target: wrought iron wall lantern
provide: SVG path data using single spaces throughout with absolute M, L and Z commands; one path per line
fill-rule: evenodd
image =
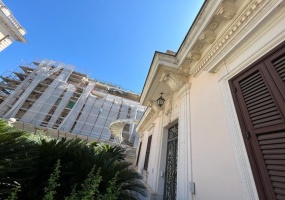
M 163 105 L 165 101 L 166 100 L 162 97 L 163 93 L 161 93 L 161 95 L 157 100 L 157 104 L 159 107 L 163 106 Z

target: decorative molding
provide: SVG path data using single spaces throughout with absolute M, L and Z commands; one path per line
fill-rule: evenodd
M 181 100 L 182 98 L 190 93 L 190 91 L 192 84 L 188 82 L 189 83 L 184 84 L 184 86 L 180 88 L 180 89 L 177 93 L 177 98 Z
M 149 89 L 156 77 L 160 77 L 162 72 L 161 67 L 165 67 L 174 69 L 175 71 L 177 68 L 177 59 L 175 56 L 158 52 L 155 52 L 153 59 L 147 78 L 145 82 L 144 88 L 141 95 L 140 101 L 143 105 L 148 95 Z
M 229 43 L 230 39 L 234 37 L 240 29 L 249 19 L 258 9 L 264 1 L 265 0 L 253 0 L 255 1 L 250 1 L 250 2 L 246 7 L 235 21 L 230 27 L 226 33 L 222 36 L 205 56 L 200 61 L 196 68 L 192 69 L 190 73 L 194 75 L 194 76 L 198 76 L 201 72 L 215 55 L 217 55 L 220 50 Z
M 215 41 L 216 37 L 215 33 L 211 30 L 205 30 L 201 35 L 199 38 L 199 40 L 209 44 L 211 44 Z M 217 24 L 217 22 L 212 22 L 215 23 L 216 23 L 216 25 L 213 26 L 217 26 Z
M 260 38 L 261 35 L 266 34 L 267 36 L 266 38 L 270 38 L 272 34 L 277 36 L 275 37 L 281 37 L 284 41 L 284 36 L 277 34 L 284 25 L 283 18 L 284 20 L 285 14 L 281 12 L 279 17 L 274 19 L 266 26 L 260 31 L 258 27 L 263 25 L 267 21 L 266 19 L 267 17 L 272 18 L 267 15 L 274 15 L 279 9 L 283 1 L 284 0 L 273 0 L 269 1 L 265 1 L 264 4 L 255 15 L 250 18 L 252 18 L 245 26 L 241 28 L 238 34 L 229 41 L 228 45 L 221 50 L 218 55 L 213 58 L 207 65 L 204 69 L 209 72 L 215 73 L 219 71 L 221 66 L 220 64 L 222 60 L 229 56 L 231 51 L 235 49 L 235 47 L 245 39 L 250 35 L 255 34 L 256 36 L 256 38 Z M 248 56 L 247 62 L 254 57 L 257 59 L 260 55 L 263 55 L 266 51 L 264 53 L 264 46 L 267 46 L 268 42 L 267 39 L 264 40 L 259 42 L 260 43 L 255 43 L 249 40 L 248 41 L 253 47 L 258 48 L 257 46 L 260 46 L 260 49 L 257 54 L 253 55 L 252 56 L 252 52 L 248 51 L 250 45 L 241 52 L 238 52 L 239 55 L 244 54 L 241 56 Z M 230 65 L 228 69 L 233 68 L 233 65 Z M 254 33 L 258 30 L 258 35 Z M 281 25 L 274 25 L 278 23 Z M 276 30 L 274 31 L 270 29 Z M 244 52 L 248 52 L 247 54 Z
M 200 51 L 204 46 L 204 44 L 200 42 L 197 42 L 194 47 L 194 52 L 196 50 Z M 201 58 L 199 57 L 197 60 L 198 60 Z M 191 52 L 191 51 L 190 50 L 190 52 Z
M 145 131 L 148 126 L 159 114 L 162 110 L 167 109 L 166 113 L 165 114 L 166 116 L 171 117 L 172 113 L 172 105 L 173 97 L 170 98 L 172 99 L 167 99 L 172 102 L 168 102 L 169 106 L 168 105 L 166 109 L 166 103 L 164 106 L 160 107 L 157 106 L 156 101 L 151 100 L 147 102 L 148 109 L 145 113 L 139 124 L 137 128 L 137 132 L 142 133 Z M 185 89 L 191 87 L 186 83 L 188 82 L 188 78 L 186 74 L 177 74 L 173 71 L 169 71 L 159 70 L 158 74 L 161 76 L 160 81 L 160 82 L 164 83 L 165 82 L 170 89 L 174 92 L 178 92 L 180 95 L 182 90 L 184 91 Z
M 164 71 L 161 76 L 160 81 L 161 82 L 163 83 L 164 82 L 169 86 L 171 90 L 176 91 L 177 91 L 187 82 L 187 78 L 186 76 L 177 74 L 172 72 L 166 71 Z
M 167 109 L 167 111 L 165 113 L 166 116 L 170 117 L 172 112 L 172 109 L 168 108 L 170 109 Z
M 183 71 L 184 73 L 189 74 L 190 70 L 190 64 L 194 61 L 198 61 L 201 57 L 201 55 L 200 50 L 195 50 L 197 49 L 193 50 L 188 53 L 186 58 L 179 68 L 179 69 Z M 198 49 L 201 49 L 202 48 L 201 43 L 199 43 L 195 46 L 197 47 L 198 45 Z
M 193 50 L 189 52 L 187 56 L 187 58 L 189 58 L 191 60 L 198 61 L 200 59 L 201 55 L 201 53 L 197 50 Z M 200 43 L 199 42 L 196 46 L 197 49 L 200 49 L 202 48 L 202 44 Z M 198 48 L 197 47 L 198 45 Z
M 148 103 L 148 108 L 143 117 L 140 121 L 140 122 L 137 127 L 137 131 L 139 134 L 143 134 L 143 132 L 147 129 L 148 125 L 149 124 L 157 117 L 161 110 L 161 108 L 156 105 L 156 102 L 150 101 Z M 154 123 L 152 123 L 153 125 L 154 127 Z
M 197 20 L 193 23 L 192 27 L 189 33 L 187 34 L 185 39 L 176 55 L 177 59 L 178 60 L 180 65 L 185 61 L 187 54 L 194 46 L 198 39 L 200 34 L 209 26 L 210 30 L 215 30 L 219 25 L 219 23 L 223 20 L 221 19 L 222 18 L 213 20 L 210 24 L 208 24 L 212 19 L 215 14 L 216 10 L 221 6 L 222 0 L 216 0 L 214 1 L 206 1 L 204 6 L 202 7 Z
M 281 28 L 285 22 L 285 13 L 282 13 L 278 18 L 267 22 L 268 24 L 264 26 L 265 28 L 262 29 L 263 33 L 255 33 L 256 39 L 250 39 L 250 42 L 245 46 L 242 49 L 238 50 L 234 57 L 228 57 L 228 59 L 223 61 L 223 64 L 221 64 L 216 68 L 214 72 L 218 74 L 219 80 L 225 78 L 228 74 L 237 73 L 243 69 L 244 69 L 264 55 L 275 47 L 279 44 L 284 41 L 285 35 L 284 28 Z M 258 39 L 262 37 L 267 39 Z M 268 39 L 271 38 L 271 40 Z M 258 49 L 258 51 L 255 50 Z
M 237 11 L 237 9 L 234 4 L 235 3 L 230 1 L 226 1 L 224 2 L 223 2 L 221 6 L 218 10 L 216 14 L 216 15 L 225 19 L 228 20 L 232 19 L 235 15 Z
M 213 30 L 214 32 L 215 28 L 216 30 L 219 24 L 219 22 L 215 20 L 214 20 L 210 23 L 209 28 L 212 32 Z
M 240 128 L 232 98 L 230 90 L 228 83 L 228 79 L 223 79 L 225 80 L 220 81 L 220 84 L 222 92 L 223 101 L 225 106 L 228 124 L 233 150 L 234 155 L 235 159 L 235 163 L 237 167 L 237 171 L 240 183 L 241 189 L 244 195 L 244 199 L 253 200 L 259 200 L 251 168 L 249 162 L 248 157 L 243 140 Z
M 189 74 L 190 70 L 190 64 L 191 64 L 193 60 L 189 58 L 186 58 L 180 66 L 179 69 L 181 70 L 185 73 Z
M 150 100 L 148 103 L 148 107 L 150 107 L 154 113 L 157 113 L 163 108 L 159 107 L 158 107 L 157 103 L 154 101 Z
M 6 5 L 1 1 L 0 2 L 0 21 L 2 21 L 3 25 L 5 25 L 9 30 L 9 35 L 13 37 L 16 40 L 23 42 L 27 42 L 25 38 L 23 37 L 26 33 L 26 31 L 19 23 L 15 18 L 12 13 Z
M 235 5 L 236 0 L 229 0 L 227 1 L 221 2 L 216 8 L 212 14 L 210 19 L 208 25 L 206 25 L 201 31 L 201 27 L 198 26 L 197 29 L 199 29 L 200 28 L 200 34 L 195 37 L 191 38 L 194 41 L 191 46 L 189 44 L 188 52 L 186 56 L 182 59 L 181 64 L 179 67 L 179 69 L 189 74 L 189 72 L 192 73 L 191 65 L 195 66 L 200 59 L 203 52 L 204 47 L 209 45 L 210 44 L 214 43 L 217 37 L 215 32 L 219 25 L 221 23 L 226 20 L 230 20 L 235 16 L 237 12 L 237 8 Z M 198 51 L 199 53 L 196 52 Z
M 149 132 L 148 135 L 149 136 L 153 134 L 154 130 L 155 123 L 150 123 L 150 125 L 147 130 Z

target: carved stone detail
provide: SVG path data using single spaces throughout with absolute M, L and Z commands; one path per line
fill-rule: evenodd
M 151 111 L 155 112 L 153 113 L 158 113 L 161 109 L 161 108 L 157 106 L 159 105 L 155 104 L 157 103 L 151 100 L 148 102 L 148 108 L 149 106 L 152 110 Z
M 187 81 L 187 77 L 182 75 L 177 74 L 170 72 L 163 72 L 163 73 L 160 79 L 160 82 L 164 82 L 169 86 L 171 90 L 178 91 Z
M 168 109 L 165 113 L 166 116 L 170 117 L 172 113 L 172 110 L 170 109 Z
M 200 41 L 203 41 L 209 44 L 213 43 L 215 41 L 216 37 L 215 33 L 214 32 L 210 30 L 207 30 L 203 32 L 199 38 Z
M 213 30 L 214 30 L 218 27 L 219 23 L 216 21 L 212 21 L 209 26 L 210 29 Z
M 219 52 L 219 50 L 223 48 L 233 36 L 248 19 L 258 8 L 264 1 L 265 0 L 254 0 L 256 1 L 252 1 L 248 7 L 248 9 L 245 9 L 238 19 L 235 24 L 232 24 L 232 25 L 229 29 L 217 43 L 213 46 L 212 50 L 207 53 L 203 59 L 202 58 L 198 66 L 190 72 L 193 73 L 195 77 L 196 76 L 200 73 L 202 69 L 204 69 L 206 64 Z
M 193 60 L 189 58 L 186 58 L 183 62 L 179 68 L 179 69 L 188 74 L 190 71 L 190 64 L 191 64 Z
M 180 68 L 180 70 L 181 70 L 185 73 L 189 74 L 190 72 L 190 67 L 191 66 L 182 64 Z
M 187 56 L 187 58 L 191 60 L 198 61 L 200 59 L 201 55 L 199 51 L 198 51 L 193 50 L 189 52 Z
M 201 43 L 197 43 L 195 46 L 195 47 L 197 50 L 201 50 L 202 49 L 204 45 Z
M 225 1 L 217 12 L 216 15 L 221 17 L 227 20 L 228 20 L 232 19 L 235 15 L 237 10 L 236 7 L 235 7 L 233 2 Z

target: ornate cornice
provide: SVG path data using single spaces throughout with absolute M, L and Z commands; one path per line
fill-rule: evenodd
M 202 31 L 204 32 L 200 35 L 199 40 L 206 43 L 211 44 L 215 41 L 216 37 L 216 33 L 215 35 L 214 31 L 211 30 L 211 28 L 209 29 L 208 29 L 204 31 Z M 217 27 L 218 23 L 217 25 L 217 22 L 212 22 L 212 28 L 213 28 Z
M 216 13 L 217 16 L 220 17 L 225 18 L 223 19 L 229 20 L 233 18 L 236 13 L 237 10 L 235 6 L 233 1 L 227 1 L 223 2 L 221 6 Z
M 254 0 L 256 1 L 251 1 L 247 4 L 245 9 L 242 9 L 242 11 L 235 19 L 232 24 L 227 30 L 211 48 L 199 61 L 199 62 L 195 67 L 190 69 L 192 70 L 189 72 L 195 76 L 198 76 L 205 67 L 206 67 L 210 60 L 212 60 L 220 51 L 223 48 L 227 45 L 232 38 L 234 38 L 237 33 L 246 22 L 249 21 L 250 17 L 257 11 L 260 6 L 264 1 L 265 0 Z M 232 14 L 237 14 L 233 12 L 233 8 L 229 9 L 230 8 L 220 8 L 223 9 L 228 9 L 228 11 L 225 10 L 224 12 L 230 12 L 230 10 L 232 10 Z M 229 14 L 224 13 L 224 15 L 227 15 L 228 17 L 224 16 L 225 19 L 230 19 L 231 14 L 227 13 Z M 216 13 L 218 14 L 216 15 L 222 15 L 221 11 Z
M 174 91 L 178 91 L 187 81 L 187 77 L 186 76 L 177 74 L 173 72 L 165 71 L 164 71 L 161 76 L 161 77 L 159 81 L 168 85 L 170 89 Z
M 179 69 L 183 71 L 183 72 L 188 74 L 190 71 L 190 64 L 191 64 L 193 60 L 189 58 L 186 58 L 180 66 Z
M 201 57 L 201 54 L 199 50 L 196 50 L 199 49 L 201 49 L 203 45 L 199 43 L 196 45 L 196 47 L 197 49 L 195 50 L 190 51 L 187 56 L 187 58 L 188 58 L 194 61 L 198 61 Z M 199 47 L 200 44 L 200 48 Z M 198 48 L 197 47 L 198 45 Z
M 155 52 L 147 77 L 141 96 L 141 103 L 143 104 L 144 101 L 147 97 L 149 90 L 149 89 L 153 83 L 153 82 L 156 78 L 158 75 L 160 78 L 161 71 L 160 69 L 162 66 L 174 69 L 177 69 L 177 59 L 175 56 L 166 54 L 159 52 Z
M 231 19 L 236 15 L 237 9 L 235 5 L 235 0 L 226 0 L 218 5 L 214 5 L 218 8 L 213 12 L 211 19 L 210 17 L 208 24 L 201 20 L 198 20 L 197 24 L 201 23 L 205 23 L 204 27 L 202 28 L 201 29 L 202 25 L 196 25 L 195 29 L 197 29 L 196 32 L 200 31 L 201 32 L 196 35 L 192 35 L 192 44 L 189 44 L 188 52 L 185 57 L 184 57 L 180 63 L 179 69 L 183 71 L 184 72 L 189 74 L 193 72 L 193 66 L 195 66 L 201 59 L 204 49 L 213 43 L 214 43 L 217 37 L 216 32 L 215 32 L 219 26 L 223 21 L 227 21 Z M 187 38 L 191 37 L 190 33 Z
M 187 53 L 193 49 L 193 47 L 197 41 L 199 37 L 199 36 L 208 26 L 211 30 L 215 30 L 219 25 L 219 19 L 212 24 L 208 24 L 208 23 L 211 19 L 213 15 L 215 15 L 216 10 L 220 5 L 222 1 L 223 0 L 216 0 L 214 1 L 206 1 L 203 6 L 199 12 L 199 14 L 193 24 L 186 36 L 178 51 L 176 55 L 178 62 L 179 60 L 179 65 L 183 64 L 186 59 Z

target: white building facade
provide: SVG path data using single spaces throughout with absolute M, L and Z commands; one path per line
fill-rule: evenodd
M 285 33 L 285 2 L 281 0 L 230 0 L 224 1 L 218 0 L 205 2 L 179 49 L 175 55 L 155 52 L 141 97 L 141 104 L 149 107 L 140 122 L 137 129 L 140 136 L 136 166 L 138 171 L 142 175 L 149 192 L 147 199 L 210 200 L 258 200 L 285 199 L 285 183 L 284 179 L 285 161 Z M 156 101 L 160 96 L 162 92 L 165 104 L 159 108 Z
M 0 52 L 3 50 L 15 41 L 24 42 L 26 43 L 27 42 L 24 36 L 26 34 L 26 30 L 21 26 L 15 18 L 12 13 L 6 5 L 0 0 Z

